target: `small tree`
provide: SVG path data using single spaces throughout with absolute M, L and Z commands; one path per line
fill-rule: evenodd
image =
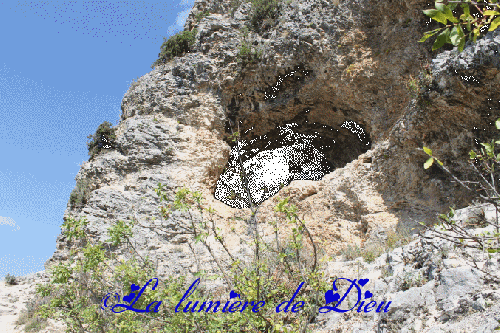
M 184 188 L 178 191 L 173 202 L 164 207 L 159 207 L 163 218 L 167 220 L 174 210 L 189 212 L 190 222 L 186 224 L 175 218 L 176 228 L 161 228 L 167 237 L 174 237 L 180 234 L 190 235 L 195 243 L 202 243 L 216 264 L 221 277 L 226 283 L 227 291 L 234 290 L 245 300 L 258 302 L 263 301 L 268 306 L 265 311 L 256 313 L 243 313 L 239 316 L 218 318 L 226 330 L 234 330 L 234 324 L 244 323 L 240 326 L 242 332 L 252 331 L 267 332 L 306 332 L 308 326 L 315 317 L 320 306 L 320 297 L 329 288 L 320 270 L 317 247 L 304 222 L 298 218 L 296 206 L 288 204 L 288 199 L 283 199 L 274 209 L 283 216 L 280 220 L 268 222 L 275 232 L 274 242 L 263 241 L 257 222 L 258 207 L 251 198 L 247 175 L 243 166 L 242 155 L 238 150 L 241 177 L 247 200 L 250 204 L 251 214 L 247 221 L 253 240 L 252 244 L 254 255 L 251 260 L 245 261 L 236 258 L 226 245 L 222 231 L 213 220 L 214 209 L 204 207 L 201 194 Z M 275 307 L 285 298 L 293 294 L 303 281 L 302 289 L 295 301 L 304 301 L 305 305 L 301 312 L 290 314 L 276 313 Z M 225 256 L 216 256 L 215 245 L 209 241 L 210 237 L 217 241 Z M 162 201 L 169 200 L 159 183 L 156 191 Z M 232 141 L 239 141 L 239 128 L 237 132 L 232 132 Z M 212 332 L 211 327 L 201 326 L 197 331 Z M 196 218 L 190 213 L 194 205 L 198 213 Z M 191 243 L 190 247 L 194 257 L 198 256 Z M 208 221 L 204 218 L 207 212 L 209 216 Z M 288 240 L 284 239 L 283 235 L 288 235 Z M 236 144 L 239 150 L 240 145 Z

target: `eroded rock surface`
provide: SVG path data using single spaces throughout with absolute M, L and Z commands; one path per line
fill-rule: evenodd
M 330 129 L 342 129 L 347 133 L 336 136 L 337 150 L 325 157 L 331 161 L 344 161 L 337 166 L 344 169 L 320 182 L 302 180 L 293 182 L 287 187 L 293 192 L 304 184 L 317 189 L 314 199 L 315 210 L 308 210 L 304 197 L 298 203 L 314 225 L 328 225 L 328 216 L 349 215 L 346 225 L 391 223 L 413 228 L 418 221 L 433 222 L 435 214 L 449 206 L 452 200 L 462 207 L 470 201 L 468 195 L 449 183 L 447 176 L 437 168 L 426 171 L 421 167 L 427 156 L 419 149 L 426 144 L 444 161 L 451 163 L 451 170 L 464 176 L 467 153 L 474 145 L 474 138 L 486 139 L 492 128 L 491 122 L 498 111 L 498 68 L 494 56 L 498 32 L 466 49 L 470 63 L 461 75 L 455 73 L 456 51 L 447 51 L 430 66 L 438 76 L 432 85 L 421 88 L 427 102 L 423 107 L 410 94 L 405 80 L 420 73 L 424 64 L 433 62 L 428 45 L 416 42 L 428 28 L 420 12 L 426 7 L 425 1 L 409 1 L 388 7 L 388 3 L 373 1 L 345 1 L 338 4 L 324 1 L 293 2 L 285 6 L 276 26 L 258 33 L 250 31 L 246 38 L 240 32 L 248 13 L 248 4 L 242 4 L 232 18 L 228 13 L 229 1 L 197 1 L 186 25 L 186 29 L 198 27 L 194 51 L 158 67 L 142 77 L 124 96 L 122 104 L 122 120 L 117 128 L 119 149 L 103 153 L 84 165 L 76 178 L 92 181 L 91 198 L 83 209 L 68 209 L 65 215 L 86 215 L 91 222 L 90 228 L 100 237 L 108 219 L 124 219 L 135 210 L 139 218 L 158 216 L 155 210 L 159 202 L 153 191 L 158 181 L 169 186 L 172 196 L 175 188 L 186 185 L 203 193 L 211 205 L 220 208 L 220 219 L 234 215 L 238 210 L 220 203 L 213 197 L 217 181 L 227 163 L 232 144 L 228 124 L 239 124 L 243 140 L 249 142 L 267 134 L 270 139 L 278 126 L 294 122 L 311 131 L 305 124 L 317 124 L 315 131 L 326 142 L 334 138 Z M 252 45 L 263 52 L 259 63 L 243 65 L 238 62 L 237 51 L 244 38 L 254 41 Z M 370 150 L 364 154 L 358 138 L 350 139 L 348 130 L 341 126 L 350 120 L 364 129 L 370 140 Z M 343 199 L 355 183 L 364 190 L 354 192 L 353 205 L 358 206 L 357 213 L 335 212 L 332 207 L 345 205 Z M 138 229 L 135 234 L 140 244 L 165 243 Z M 60 238 L 54 260 L 65 258 L 64 249 L 71 247 Z M 201 10 L 213 13 L 198 23 L 192 18 Z M 462 78 L 467 74 L 482 80 L 481 85 Z M 351 170 L 363 165 L 354 179 Z M 370 201 L 378 201 L 376 210 L 372 210 Z M 376 193 L 362 200 L 363 192 Z M 337 234 L 330 229 L 327 234 Z
M 349 293 L 344 303 L 338 307 L 343 310 L 354 308 L 354 310 L 344 313 L 330 312 L 318 315 L 317 321 L 322 323 L 316 332 L 457 332 L 494 332 L 496 328 L 500 328 L 500 287 L 497 281 L 500 276 L 500 257 L 497 255 L 492 258 L 480 250 L 465 249 L 466 255 L 462 254 L 462 249 L 455 249 L 452 243 L 436 237 L 432 237 L 434 233 L 425 232 L 424 236 L 429 238 L 419 237 L 405 246 L 397 248 L 381 256 L 371 263 L 367 263 L 360 258 L 350 261 L 329 262 L 327 270 L 332 276 L 370 279 L 361 292 L 368 290 L 374 295 L 367 300 L 362 297 L 366 304 L 373 300 L 379 305 L 384 300 L 383 308 L 391 301 L 386 311 L 356 311 L 359 306 L 357 292 Z M 482 215 L 485 222 L 497 223 L 493 205 L 479 205 L 457 211 L 454 221 L 463 227 L 474 219 Z M 491 226 L 484 228 L 468 228 L 471 235 L 496 230 Z M 338 288 L 344 294 L 348 288 Z M 478 210 L 484 213 L 478 215 Z
M 273 208 L 281 194 L 290 196 L 317 241 L 323 241 L 325 253 L 335 256 L 345 244 L 361 244 L 372 239 L 382 231 L 395 226 L 408 228 L 418 226 L 417 222 L 435 222 L 435 216 L 455 202 L 459 209 L 471 203 L 470 195 L 451 183 L 449 177 L 438 168 L 422 169 L 427 156 L 420 148 L 427 146 L 459 176 L 468 177 L 467 154 L 475 144 L 497 138 L 493 123 L 500 114 L 500 77 L 499 56 L 500 34 L 497 30 L 475 44 L 467 46 L 460 56 L 457 51 L 431 52 L 431 42 L 417 43 L 424 32 L 435 28 L 421 12 L 429 6 L 424 0 L 395 1 L 357 0 L 335 1 L 293 1 L 285 6 L 276 24 L 245 35 L 241 32 L 250 12 L 250 3 L 242 3 L 231 18 L 230 1 L 196 1 L 184 29 L 198 28 L 194 50 L 154 69 L 140 79 L 123 97 L 121 120 L 117 127 L 117 149 L 105 150 L 83 165 L 76 179 L 90 181 L 90 197 L 83 207 L 67 207 L 64 217 L 87 217 L 88 231 L 98 240 L 105 241 L 110 222 L 132 216 L 153 229 L 161 223 L 166 228 L 173 228 L 174 220 L 188 220 L 183 214 L 172 215 L 169 221 L 161 221 L 158 210 L 159 200 L 154 190 L 159 182 L 166 185 L 167 195 L 171 198 L 180 186 L 200 191 L 217 212 L 216 222 L 226 235 L 228 244 L 240 256 L 246 255 L 247 224 L 229 218 L 249 216 L 249 210 L 231 207 L 214 198 L 217 180 L 228 162 L 232 146 L 230 124 L 238 124 L 244 140 L 248 142 L 265 135 L 271 138 L 279 126 L 294 122 L 311 131 L 309 124 L 315 124 L 323 145 L 334 137 L 330 129 L 343 130 L 336 138 L 338 147 L 327 159 L 343 162 L 320 180 L 295 180 L 261 205 L 259 216 L 261 222 L 274 215 Z M 214 270 L 215 266 L 201 247 L 194 249 L 207 259 L 196 263 L 189 253 L 186 236 L 166 238 L 150 229 L 135 226 L 132 240 L 141 255 L 147 254 L 157 262 L 161 280 L 171 274 L 189 275 L 201 269 Z M 57 249 L 45 268 L 68 260 L 70 250 L 83 246 L 60 235 L 57 239 Z M 260 61 L 243 66 L 238 60 L 238 49 L 244 40 L 263 53 Z M 431 83 L 421 88 L 419 100 L 413 97 L 407 81 L 428 69 L 434 76 Z M 363 128 L 370 142 L 369 150 L 363 150 L 358 138 L 353 139 L 342 125 L 350 120 Z M 127 258 L 129 249 L 108 247 L 110 251 Z M 194 15 L 204 11 L 212 13 L 197 22 Z

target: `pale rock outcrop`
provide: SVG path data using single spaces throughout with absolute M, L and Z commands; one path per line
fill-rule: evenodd
M 261 222 L 274 215 L 272 209 L 281 195 L 289 195 L 317 241 L 322 242 L 325 253 L 334 256 L 342 246 L 373 240 L 390 227 L 416 227 L 419 221 L 434 222 L 436 215 L 455 202 L 459 209 L 471 203 L 470 194 L 458 188 L 440 168 L 422 169 L 427 156 L 420 148 L 427 146 L 456 173 L 468 178 L 467 157 L 476 137 L 481 143 L 498 137 L 492 123 L 500 114 L 500 70 L 499 63 L 500 33 L 496 30 L 474 44 L 469 44 L 461 55 L 455 50 L 431 52 L 431 42 L 417 43 L 423 33 L 436 27 L 421 12 L 428 7 L 424 0 L 392 1 L 360 0 L 330 1 L 322 0 L 294 1 L 284 6 L 276 25 L 257 33 L 250 31 L 246 38 L 241 32 L 250 12 L 250 3 L 242 3 L 231 18 L 229 0 L 196 1 L 184 29 L 198 28 L 193 51 L 155 68 L 126 93 L 123 99 L 121 120 L 117 127 L 118 149 L 105 151 L 83 165 L 76 178 L 91 181 L 91 193 L 87 204 L 80 208 L 68 207 L 64 216 L 86 217 L 90 222 L 87 230 L 103 242 L 107 237 L 105 231 L 112 221 L 135 215 L 142 223 L 153 228 L 159 222 L 158 201 L 154 189 L 159 182 L 164 183 L 171 198 L 178 187 L 185 186 L 203 193 L 209 205 L 217 209 L 216 222 L 223 229 L 231 247 L 240 256 L 246 256 L 246 223 L 228 219 L 235 216 L 249 216 L 249 209 L 232 208 L 214 198 L 216 182 L 231 153 L 229 123 L 239 124 L 243 140 L 250 141 L 266 134 L 271 141 L 277 137 L 275 131 L 278 126 L 293 122 L 304 135 L 316 130 L 320 138 L 313 143 L 316 148 L 335 142 L 324 157 L 337 168 L 319 180 L 294 180 L 276 195 L 262 203 L 259 216 Z M 207 259 L 196 263 L 188 252 L 186 235 L 167 239 L 149 229 L 134 227 L 133 241 L 140 254 L 147 254 L 157 261 L 161 279 L 171 274 L 189 275 L 200 269 L 213 270 L 215 266 L 201 247 L 194 249 Z M 413 98 L 406 85 L 411 76 L 416 78 L 427 63 L 434 74 L 433 83 L 421 88 L 421 101 Z M 262 51 L 262 59 L 255 64 L 241 65 L 237 58 L 238 49 L 245 37 L 256 50 Z M 46 264 L 46 268 L 68 259 L 69 250 L 81 246 L 59 235 L 55 254 Z M 365 142 L 341 125 L 347 121 L 354 121 L 367 135 Z M 188 217 L 175 213 L 169 221 L 162 221 L 165 228 L 173 228 L 173 221 L 184 221 Z M 353 330 L 357 332 L 372 332 L 374 320 Z M 107 247 L 126 258 L 128 249 Z M 210 15 L 196 22 L 195 14 L 208 10 Z M 402 309 L 413 302 L 401 300 L 397 309 Z M 418 319 L 425 328 L 435 324 Z M 422 287 L 421 294 L 427 296 L 430 287 Z M 392 316 L 404 318 L 397 310 Z M 429 307 L 434 302 L 429 295 Z

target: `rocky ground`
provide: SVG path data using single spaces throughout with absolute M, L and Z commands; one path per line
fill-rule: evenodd
M 317 321 L 322 322 L 322 329 L 316 332 L 431 332 L 435 333 L 454 332 L 492 332 L 500 330 L 500 258 L 498 253 L 492 255 L 473 249 L 465 249 L 455 248 L 451 242 L 434 236 L 434 232 L 428 231 L 406 245 L 384 254 L 369 264 L 361 260 L 329 262 L 327 270 L 329 276 L 345 277 L 370 280 L 361 291 L 369 290 L 374 295 L 364 303 L 374 300 L 378 304 L 383 300 L 392 302 L 389 307 L 387 313 L 357 313 L 356 309 L 345 313 L 330 312 L 318 316 Z M 470 220 L 477 224 L 479 216 L 482 223 L 496 221 L 494 207 L 485 205 L 478 205 L 456 211 L 454 219 L 459 226 L 467 229 L 470 234 L 477 234 L 488 231 L 494 232 L 496 228 L 492 225 L 470 226 Z M 347 298 L 348 303 L 339 307 L 341 309 L 351 309 L 357 301 L 357 294 L 350 293 Z M 454 233 L 445 232 L 450 235 Z
M 17 285 L 9 285 L 4 282 L 6 281 L 0 281 L 0 332 L 5 333 L 10 333 L 25 332 L 26 325 L 17 325 L 16 322 L 22 310 L 27 310 L 30 300 L 32 300 L 35 294 L 36 284 L 39 283 L 48 282 L 49 280 L 44 271 L 39 272 L 22 277 L 16 277 Z M 60 333 L 65 332 L 65 325 L 52 319 L 48 319 L 47 326 L 38 332 L 42 333 Z

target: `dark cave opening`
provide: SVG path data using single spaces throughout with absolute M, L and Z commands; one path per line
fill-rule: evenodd
M 241 141 L 238 145 L 244 170 L 248 175 L 248 184 L 250 195 L 254 204 L 258 205 L 278 192 L 282 183 L 285 187 L 295 180 L 320 180 L 327 174 L 346 165 L 371 148 L 371 138 L 363 126 L 352 121 L 345 121 L 339 126 L 332 127 L 320 124 L 289 124 L 278 127 L 264 136 Z M 241 173 L 240 158 L 235 144 L 231 144 L 231 155 L 224 171 L 220 176 L 214 194 L 215 198 L 234 208 L 248 208 L 248 195 L 243 189 L 240 173 Z M 246 200 L 228 199 L 232 191 Z M 265 187 L 267 192 L 263 191 Z

